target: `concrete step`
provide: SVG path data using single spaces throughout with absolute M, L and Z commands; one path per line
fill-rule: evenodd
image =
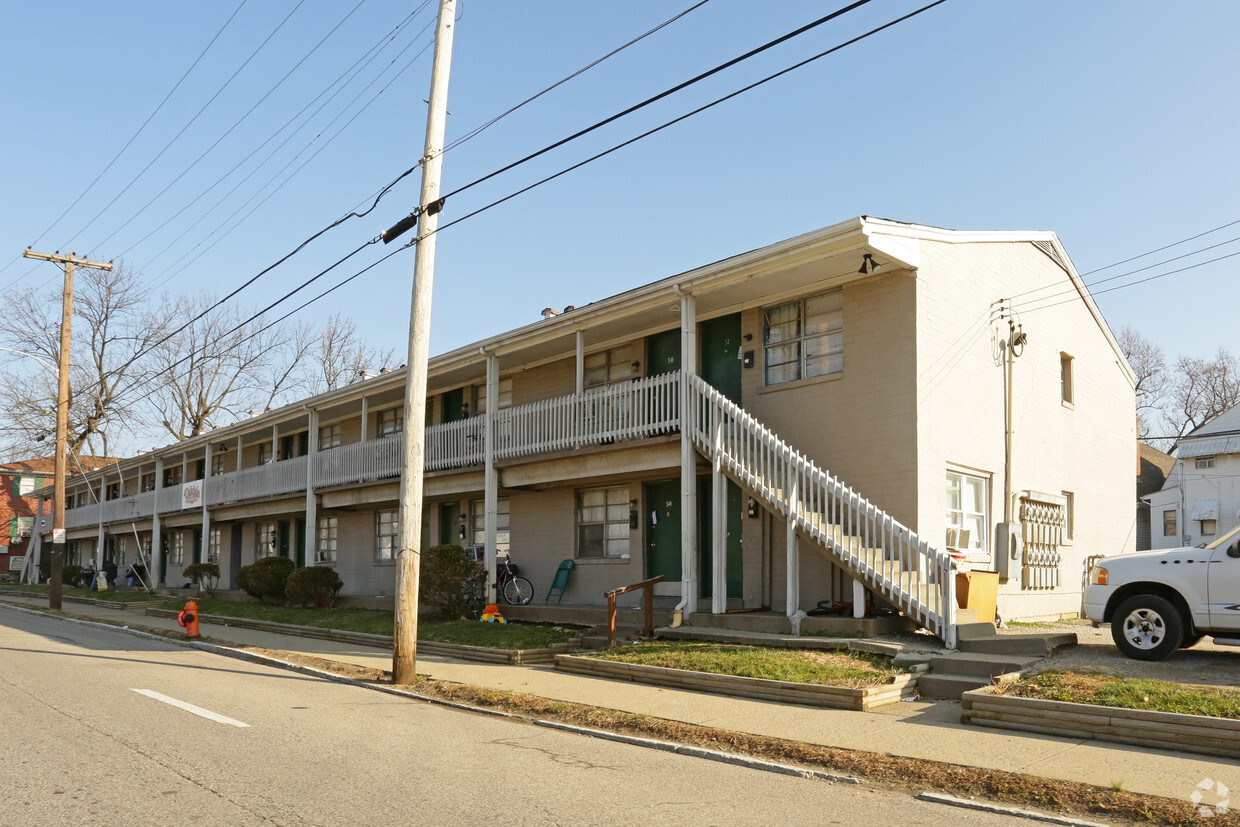
M 1037 663 L 1041 659 L 1035 656 L 1010 656 L 994 654 L 963 652 L 958 652 L 933 656 L 929 661 L 933 673 L 943 675 L 971 675 L 986 680 L 1003 674 L 1020 671 Z
M 1041 658 L 1049 656 L 1059 649 L 1077 643 L 1076 633 L 1001 635 L 996 635 L 991 637 L 961 638 L 958 630 L 958 649 L 962 652 L 967 652 L 1009 655 L 1029 655 Z
M 957 622 L 957 641 L 983 639 L 996 637 L 998 633 L 994 623 L 988 622 L 976 622 L 976 610 L 973 610 L 972 620 L 968 622 L 959 614 L 962 610 L 958 609 Z
M 942 674 L 933 673 L 919 676 L 917 683 L 918 691 L 923 699 L 959 699 L 964 692 L 974 690 L 990 684 L 992 679 L 975 675 L 946 673 Z
M 595 628 L 582 638 L 582 649 L 595 651 L 605 649 L 608 645 L 608 637 L 607 630 L 605 626 Z M 641 627 L 618 626 L 616 630 L 616 644 L 621 645 L 641 639 Z

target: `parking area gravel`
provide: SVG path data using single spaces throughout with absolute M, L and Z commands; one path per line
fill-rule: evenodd
M 1150 678 L 1184 683 L 1217 686 L 1240 686 L 1240 648 L 1215 645 L 1210 637 L 1205 637 L 1191 648 L 1180 650 L 1165 660 L 1150 662 L 1131 659 L 1122 655 L 1114 644 L 1109 626 L 1094 627 L 1090 621 L 1082 619 L 1035 625 L 1022 625 L 999 632 L 1010 634 L 1048 632 L 1075 632 L 1078 637 L 1078 644 L 1064 649 L 1037 665 L 1035 671 L 1055 670 L 1081 672 L 1105 672 L 1130 677 Z

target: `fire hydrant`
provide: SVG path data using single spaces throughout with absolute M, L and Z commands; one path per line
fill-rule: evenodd
M 186 629 L 187 638 L 194 638 L 199 637 L 199 615 L 197 603 L 190 600 L 178 614 L 177 619 L 178 624 Z

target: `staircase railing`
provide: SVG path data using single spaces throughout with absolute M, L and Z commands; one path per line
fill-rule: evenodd
M 839 562 L 867 586 L 944 640 L 949 647 L 955 648 L 955 580 L 952 559 L 809 460 L 698 376 L 689 376 L 690 419 L 688 426 L 695 445 L 710 458 L 719 457 L 726 472 L 760 495 L 772 507 L 793 521 L 801 533 L 816 540 Z

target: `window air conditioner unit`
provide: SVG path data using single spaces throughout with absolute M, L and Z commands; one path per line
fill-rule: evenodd
M 948 528 L 946 531 L 946 536 L 945 545 L 949 548 L 954 548 L 958 547 L 958 536 L 959 532 L 958 529 L 952 528 Z

